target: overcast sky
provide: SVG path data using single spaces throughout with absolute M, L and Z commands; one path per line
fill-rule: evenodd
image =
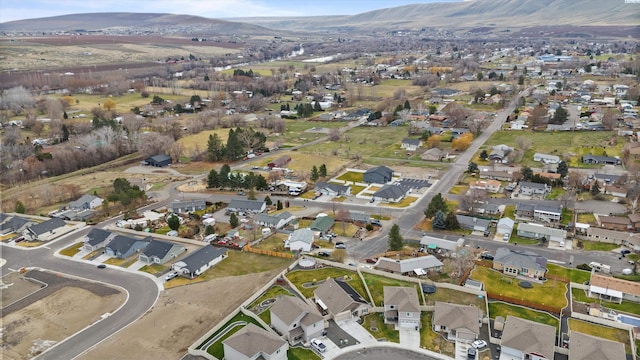
M 432 0 L 116 0 L 0 0 L 0 22 L 78 13 L 105 12 L 138 12 L 184 14 L 196 15 L 211 18 L 251 17 L 258 16 L 298 16 L 321 15 L 350 15 L 377 9 L 392 7 L 410 4 L 435 2 Z M 441 2 L 460 1 L 462 0 L 439 0 Z

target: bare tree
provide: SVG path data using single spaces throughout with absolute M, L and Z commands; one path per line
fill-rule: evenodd
M 469 130 L 473 133 L 475 137 L 477 137 L 481 134 L 482 130 L 486 128 L 490 123 L 489 119 L 484 118 L 486 119 L 472 119 L 474 120 L 468 122 L 468 126 Z
M 568 185 L 574 189 L 582 189 L 584 182 L 584 176 L 581 172 L 575 171 L 569 171 L 568 176 Z
M 453 103 L 446 107 L 445 107 L 444 111 L 448 118 L 453 121 L 455 127 L 459 127 L 463 126 L 466 119 L 469 114 L 468 110 L 459 104 Z
M 63 108 L 61 102 L 57 99 L 47 99 L 47 116 L 51 119 L 60 119 L 62 118 Z
M 342 231 L 342 235 L 344 236 L 348 235 L 346 233 L 346 225 L 351 219 L 349 211 L 343 206 L 339 206 L 338 211 L 336 216 L 336 220 L 341 222 Z
M 141 134 L 139 140 L 138 146 L 138 150 L 143 158 L 155 155 L 164 153 L 168 153 L 171 147 L 175 141 L 174 141 L 173 137 L 168 136 L 150 132 L 150 133 Z
M 332 141 L 338 141 L 340 138 L 340 132 L 338 128 L 331 128 L 329 132 L 329 140 Z
M 544 106 L 539 104 L 532 111 L 530 115 L 529 120 L 530 120 L 532 129 L 535 130 L 539 127 L 543 127 L 546 126 L 547 122 L 546 116 L 547 114 L 547 110 Z
M 531 146 L 532 142 L 530 138 L 525 136 L 518 136 L 515 140 L 515 144 L 517 149 L 521 150 L 523 153 L 527 151 Z
M 479 189 L 469 189 L 466 194 L 462 195 L 460 198 L 460 207 L 466 211 L 471 211 L 469 212 L 475 213 L 477 209 L 484 203 L 487 198 L 487 194 L 485 190 Z
M 603 113 L 602 120 L 602 125 L 604 126 L 605 130 L 611 130 L 615 128 L 617 126 L 618 122 L 618 115 L 619 115 L 617 110 L 612 108 L 606 108 Z
M 19 115 L 23 111 L 34 106 L 34 100 L 30 92 L 22 86 L 18 86 L 4 91 L 0 97 L 0 108 L 9 110 L 13 111 L 15 115 Z

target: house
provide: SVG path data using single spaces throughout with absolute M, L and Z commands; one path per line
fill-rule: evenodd
M 516 206 L 515 212 L 516 218 L 528 218 L 532 219 L 534 215 L 535 208 L 535 204 L 521 203 L 517 203 Z
M 575 331 L 570 331 L 569 348 L 569 359 L 574 360 L 591 360 L 595 359 L 602 360 L 611 360 L 626 359 L 625 346 L 623 343 L 613 341 L 598 337 L 585 334 Z
M 445 251 L 454 252 L 460 248 L 464 246 L 464 239 L 459 237 L 458 241 L 453 241 L 424 235 L 421 239 L 420 242 L 421 247 L 426 248 L 431 250 L 435 250 L 440 249 Z
M 275 215 L 271 215 L 264 213 L 260 213 L 257 215 L 255 220 L 258 225 L 262 226 L 266 226 L 272 228 L 279 229 L 285 226 L 295 219 L 295 216 L 286 211 Z
M 307 343 L 312 339 L 320 336 L 323 332 L 325 328 L 324 319 L 318 310 L 297 297 L 284 295 L 278 297 L 270 309 L 271 319 L 271 326 L 286 339 L 292 345 L 300 342 Z
M 633 226 L 630 219 L 628 217 L 616 216 L 606 216 L 600 215 L 596 216 L 599 226 L 606 229 L 622 231 L 629 231 L 633 229 Z
M 512 359 L 522 359 L 553 360 L 555 347 L 556 329 L 552 326 L 508 315 L 506 319 L 502 334 L 501 345 L 501 357 Z
M 496 204 L 485 202 L 485 203 L 480 206 L 480 207 L 476 209 L 478 213 L 483 214 L 493 215 L 497 215 L 500 214 L 500 206 Z
M 551 188 L 549 185 L 524 181 L 520 181 L 519 186 L 520 184 L 520 193 L 524 195 L 546 195 L 551 192 Z
M 394 324 L 399 328 L 419 329 L 421 326 L 420 318 L 421 314 L 420 308 L 420 304 L 417 293 L 417 289 L 414 287 L 388 286 L 384 286 L 383 290 L 384 294 L 384 324 Z
M 510 236 L 513 230 L 515 223 L 513 219 L 506 217 L 504 217 L 499 220 L 497 224 L 497 228 L 496 233 Z
M 521 237 L 536 239 L 540 239 L 544 238 L 550 242 L 557 242 L 561 244 L 565 241 L 567 235 L 566 230 L 547 227 L 543 225 L 530 223 L 519 223 L 517 229 L 517 235 Z
M 288 238 L 285 243 L 285 248 L 289 248 L 291 251 L 298 251 L 311 252 L 312 246 L 314 239 L 314 232 L 308 228 L 304 228 L 295 230 L 289 234 Z
M 230 200 L 227 210 L 231 212 L 246 212 L 259 213 L 263 212 L 266 208 L 266 204 L 264 201 L 243 199 L 241 198 L 235 198 Z
M 268 163 L 267 165 L 270 169 L 277 168 L 285 168 L 290 161 L 291 161 L 291 157 L 286 155 L 283 155 Z
M 507 157 L 513 150 L 513 148 L 509 146 L 503 144 L 499 144 L 501 145 L 494 146 L 491 151 L 489 155 L 489 159 L 494 161 L 498 161 L 500 162 L 504 161 Z
M 190 213 L 196 211 L 205 210 L 207 207 L 206 203 L 204 199 L 196 199 L 192 200 L 180 201 L 175 201 L 169 204 L 169 210 L 174 213 Z
M 425 275 L 430 271 L 442 271 L 443 263 L 439 261 L 434 255 L 427 255 L 429 256 L 414 257 L 401 260 L 393 259 L 385 257 L 380 257 L 374 266 L 375 269 L 403 275 Z
M 588 296 L 612 302 L 621 303 L 622 300 L 636 302 L 636 303 L 640 302 L 640 283 L 598 274 L 599 273 L 592 272 L 589 283 Z
M 363 176 L 363 180 L 365 183 L 369 183 L 384 184 L 389 182 L 392 180 L 394 172 L 393 170 L 385 166 L 374 167 L 369 169 L 365 172 Z
M 187 250 L 184 245 L 153 239 L 144 249 L 139 256 L 139 261 L 148 264 L 164 264 L 170 260 L 174 259 Z
M 547 263 L 547 259 L 538 255 L 538 254 L 524 250 L 519 250 L 517 251 L 506 248 L 498 248 L 494 257 L 493 264 L 493 269 L 500 271 L 507 275 L 535 277 L 536 278 L 544 277 L 547 271 L 546 267 Z
M 632 213 L 634 214 L 629 214 L 628 217 L 632 225 L 632 228 L 636 231 L 640 230 L 640 213 Z
M 623 231 L 612 230 L 589 226 L 586 230 L 586 237 L 588 240 L 607 243 L 610 243 L 627 246 L 631 248 L 635 251 L 640 251 L 640 234 Z
M 317 182 L 315 188 L 315 192 L 332 197 L 346 195 L 346 196 L 351 195 L 351 186 L 342 185 L 334 183 L 321 182 Z
M 122 259 L 126 258 L 139 251 L 145 248 L 149 244 L 152 239 L 149 235 L 143 239 L 136 238 L 123 235 L 117 235 L 105 246 L 105 254 L 111 257 L 116 257 Z
M 589 154 L 587 155 L 583 155 L 582 158 L 582 162 L 586 164 L 599 164 L 616 165 L 620 165 L 621 163 L 619 159 L 615 157 L 603 156 L 596 156 Z
M 559 157 L 555 155 L 551 155 L 540 153 L 535 153 L 533 159 L 533 160 L 537 162 L 541 162 L 544 164 L 557 164 L 561 161 Z
M 434 147 L 423 152 L 421 156 L 421 159 L 427 161 L 441 161 L 445 154 L 442 150 L 436 147 Z
M 255 360 L 259 359 L 270 360 L 287 360 L 287 354 L 289 347 L 288 343 L 278 336 L 261 328 L 253 323 L 249 323 L 232 335 L 222 341 L 225 360 Z
M 469 185 L 470 189 L 476 189 L 485 191 L 493 193 L 496 193 L 500 191 L 501 184 L 499 181 L 495 180 L 480 180 L 476 181 L 471 181 Z
M 343 320 L 347 320 L 353 318 L 358 318 L 369 313 L 369 305 L 364 298 L 345 281 L 336 280 L 332 278 L 327 280 L 314 290 L 314 298 L 316 303 L 322 310 L 322 312 L 327 314 L 337 322 Z
M 90 232 L 85 236 L 83 243 L 83 250 L 90 251 L 90 252 L 95 251 L 106 246 L 106 244 L 116 235 L 106 230 L 96 228 L 92 228 Z
M 215 247 L 211 245 L 207 245 L 192 253 L 183 259 L 172 264 L 171 268 L 182 276 L 193 279 L 200 275 L 227 257 L 227 249 Z
M 422 140 L 418 138 L 419 139 L 412 139 L 406 138 L 404 139 L 403 139 L 401 144 L 401 148 L 411 152 L 417 151 L 422 145 Z
M 164 167 L 170 165 L 172 162 L 172 157 L 166 154 L 160 154 L 158 155 L 152 156 L 145 159 L 144 161 L 147 165 L 157 167 Z
M 349 219 L 350 219 L 355 223 L 365 224 L 369 224 L 371 220 L 371 216 L 369 213 L 361 211 L 355 210 L 349 210 Z
M 7 216 L 4 221 L 0 225 L 0 236 L 5 236 L 12 233 L 21 234 L 26 228 L 36 224 L 35 222 L 21 217 L 15 216 Z
M 462 341 L 473 341 L 480 335 L 480 327 L 482 323 L 482 311 L 473 305 L 462 305 L 436 301 L 433 316 L 433 330 L 437 332 L 444 332 L 448 340 L 453 341 L 461 340 Z
M 479 175 L 480 179 L 490 179 L 502 181 L 513 181 L 513 174 L 505 171 L 498 171 L 482 170 L 484 171 L 480 171 Z
M 385 185 L 378 190 L 371 196 L 374 201 L 380 201 L 392 203 L 396 203 L 401 201 L 407 195 L 408 189 L 402 186 L 394 185 Z
M 561 220 L 562 212 L 562 207 L 560 203 L 549 203 L 547 204 L 535 204 L 534 206 L 533 219 L 542 222 L 558 222 Z
M 297 196 L 306 191 L 308 184 L 303 181 L 294 181 L 286 179 L 284 180 L 279 180 L 274 184 L 277 191 L 288 192 L 288 194 L 293 196 Z
M 66 227 L 65 221 L 59 218 L 53 218 L 37 224 L 32 225 L 26 228 L 22 232 L 22 236 L 23 234 L 25 240 L 30 241 L 48 241 L 56 237 L 68 232 L 73 229 L 70 227 Z
M 480 219 L 480 218 L 463 215 L 455 215 L 459 223 L 461 228 L 470 230 L 483 232 L 487 231 L 490 225 L 490 221 L 485 219 Z
M 314 231 L 315 235 L 320 237 L 326 235 L 334 225 L 335 221 L 334 219 L 328 216 L 319 216 L 310 224 L 309 228 Z
M 78 199 L 69 203 L 69 208 L 74 210 L 78 210 L 93 209 L 98 207 L 102 205 L 103 199 L 93 195 L 84 194 Z

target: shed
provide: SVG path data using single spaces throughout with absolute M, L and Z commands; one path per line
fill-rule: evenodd
M 169 155 L 165 154 L 159 154 L 147 158 L 146 160 L 145 158 L 145 163 L 150 166 L 160 167 L 164 167 L 169 165 L 172 163 L 172 159 Z

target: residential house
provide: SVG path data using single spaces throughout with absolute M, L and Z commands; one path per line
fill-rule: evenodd
M 613 360 L 624 359 L 626 358 L 625 345 L 619 342 L 608 340 L 603 338 L 585 334 L 575 331 L 570 331 L 569 350 L 569 359 L 574 360 L 592 360 L 596 359 L 601 360 Z
M 31 226 L 36 224 L 34 221 L 24 218 L 17 216 L 7 216 L 4 220 L 0 225 L 0 236 L 5 236 L 12 233 L 18 234 L 22 234 L 25 229 Z
M 289 234 L 288 238 L 285 243 L 285 248 L 289 248 L 291 251 L 298 251 L 311 252 L 312 246 L 314 239 L 314 232 L 308 228 L 304 228 L 295 230 Z
M 487 231 L 490 225 L 490 221 L 485 219 L 463 215 L 455 215 L 459 223 L 461 228 L 470 230 L 483 232 Z
M 558 222 L 561 220 L 562 212 L 562 207 L 560 203 L 549 203 L 547 204 L 535 204 L 534 206 L 533 219 L 542 222 Z
M 347 195 L 345 196 L 351 195 L 351 186 L 342 185 L 335 183 L 317 182 L 315 188 L 315 193 L 320 193 L 327 196 L 333 197 Z
M 606 216 L 600 215 L 596 217 L 599 226 L 606 229 L 622 231 L 629 231 L 633 229 L 633 226 L 630 219 L 628 217 L 616 216 Z
M 384 323 L 389 324 L 394 324 L 399 328 L 419 329 L 421 326 L 420 318 L 421 316 L 420 305 L 416 287 L 384 286 L 383 290 L 384 294 Z
M 493 268 L 507 275 L 533 277 L 537 278 L 544 277 L 547 271 L 546 267 L 547 263 L 547 259 L 532 252 L 524 250 L 519 250 L 517 251 L 506 248 L 498 248 L 494 257 L 493 264 Z
M 554 360 L 556 329 L 552 326 L 529 320 L 522 319 L 514 316 L 508 315 L 505 322 L 501 340 L 501 357 L 511 359 Z
M 103 199 L 99 197 L 92 195 L 87 194 L 83 194 L 80 198 L 76 200 L 69 203 L 69 208 L 75 210 L 94 209 L 102 205 Z
M 288 224 L 296 218 L 289 212 L 286 211 L 275 215 L 271 215 L 264 213 L 260 213 L 257 215 L 255 220 L 258 225 L 278 229 L 282 228 Z
M 492 215 L 496 215 L 500 214 L 500 206 L 496 204 L 485 202 L 485 203 L 480 206 L 480 207 L 476 209 L 478 213 L 483 214 Z
M 371 216 L 369 213 L 361 211 L 355 210 L 349 210 L 349 219 L 350 219 L 355 223 L 365 224 L 369 224 L 371 220 Z
M 65 234 L 73 229 L 71 227 L 67 227 L 65 221 L 59 218 L 52 218 L 37 224 L 32 225 L 26 228 L 22 232 L 22 236 L 23 234 L 25 240 L 30 241 L 48 241 L 56 237 Z
M 636 231 L 640 230 L 640 213 L 632 213 L 634 214 L 629 214 L 628 217 L 632 225 L 633 230 Z
M 622 231 L 612 230 L 589 226 L 586 230 L 586 237 L 588 240 L 600 242 L 609 243 L 627 246 L 631 248 L 635 251 L 640 251 L 640 234 L 627 231 Z
M 332 278 L 327 280 L 314 290 L 314 298 L 316 303 L 320 308 L 325 313 L 337 322 L 338 321 L 347 320 L 353 318 L 358 318 L 369 313 L 370 307 L 366 300 L 345 281 L 336 280 Z
M 126 258 L 139 251 L 145 248 L 149 244 L 152 239 L 149 235 L 143 239 L 122 235 L 117 235 L 105 246 L 105 254 L 111 257 L 116 257 L 122 259 Z
M 166 154 L 160 154 L 158 155 L 152 156 L 145 159 L 144 161 L 147 165 L 157 167 L 164 167 L 170 165 L 172 162 L 172 157 Z
M 90 252 L 95 251 L 106 246 L 106 244 L 116 235 L 106 230 L 96 228 L 92 228 L 90 232 L 85 236 L 83 243 L 83 250 L 90 251 Z
M 288 343 L 278 336 L 250 322 L 241 329 L 229 337 L 222 341 L 225 360 L 255 360 L 259 359 L 270 360 L 286 360 L 289 347 Z
M 181 201 L 177 200 L 169 204 L 169 210 L 174 213 L 190 213 L 196 211 L 205 210 L 207 207 L 206 203 L 204 199 L 195 199 L 193 200 L 189 200 Z
M 517 235 L 521 237 L 536 239 L 540 239 L 544 238 L 550 242 L 558 242 L 562 247 L 567 235 L 566 230 L 547 227 L 543 225 L 530 223 L 519 223 L 517 229 Z
M 363 177 L 363 182 L 368 183 L 385 184 L 391 181 L 394 174 L 393 170 L 385 166 L 379 166 L 368 169 L 364 174 Z
M 190 254 L 183 259 L 172 264 L 171 268 L 182 276 L 193 279 L 200 275 L 227 257 L 227 249 L 215 247 L 211 245 L 207 245 Z
M 558 164 L 560 161 L 560 157 L 555 155 L 551 155 L 540 153 L 535 153 L 533 159 L 534 161 L 543 163 L 544 164 Z
M 534 215 L 535 206 L 534 204 L 524 203 L 517 203 L 516 206 L 515 212 L 516 218 L 528 218 L 532 219 Z
M 397 203 L 406 197 L 407 193 L 409 189 L 403 186 L 393 185 L 385 185 L 375 192 L 372 197 L 374 201 L 381 201 L 391 203 Z
M 263 212 L 266 208 L 266 204 L 264 201 L 243 199 L 239 198 L 231 199 L 227 208 L 231 212 L 246 212 L 259 213 Z
M 421 238 L 420 243 L 421 247 L 432 250 L 442 250 L 450 252 L 454 252 L 463 247 L 464 245 L 464 238 L 460 238 L 456 241 L 448 240 L 425 235 Z
M 422 145 L 422 140 L 418 138 L 419 139 L 414 139 L 406 138 L 404 139 L 403 139 L 401 144 L 401 148 L 406 150 L 407 151 L 414 152 L 418 150 Z
M 327 216 L 319 216 L 310 224 L 309 228 L 313 231 L 315 236 L 320 237 L 325 236 L 331 229 L 335 223 L 335 219 L 331 217 Z
M 439 261 L 434 255 L 427 255 L 429 256 L 414 257 L 401 260 L 384 257 L 380 257 L 374 266 L 375 269 L 403 275 L 425 275 L 431 271 L 442 271 L 443 263 Z
M 493 147 L 492 150 L 489 155 L 489 159 L 495 161 L 503 162 L 507 157 L 513 150 L 513 148 L 509 146 L 502 144 Z
M 153 239 L 144 249 L 139 256 L 139 261 L 148 264 L 164 264 L 170 260 L 174 259 L 183 253 L 188 249 L 183 245 L 169 242 Z
M 621 163 L 619 159 L 615 157 L 605 156 L 596 156 L 589 154 L 587 155 L 583 155 L 582 158 L 582 162 L 586 164 L 599 164 L 616 165 L 620 165 Z
M 480 179 L 490 179 L 502 181 L 513 181 L 513 174 L 505 171 L 498 171 L 482 170 L 484 171 L 480 171 L 479 175 Z
M 437 332 L 444 332 L 448 340 L 453 341 L 473 341 L 480 335 L 480 327 L 482 323 L 482 311 L 473 305 L 462 305 L 436 301 L 433 316 L 433 330 Z
M 271 318 L 271 326 L 286 339 L 292 345 L 300 342 L 307 343 L 312 339 L 321 336 L 325 328 L 325 324 L 324 319 L 318 310 L 297 297 L 283 295 L 278 297 L 270 309 Z
M 510 236 L 513 230 L 515 223 L 516 222 L 512 219 L 507 217 L 504 217 L 499 220 L 497 224 L 497 228 L 496 233 Z
M 638 303 L 640 300 L 640 283 L 598 274 L 592 271 L 589 283 L 588 296 L 612 302 L 620 303 L 624 300 Z
M 291 161 L 291 157 L 286 155 L 283 155 L 268 163 L 267 166 L 272 169 L 275 168 L 285 168 L 290 161 Z
M 480 180 L 476 181 L 471 181 L 469 185 L 470 189 L 476 189 L 485 191 L 493 193 L 498 193 L 500 190 L 501 184 L 499 181 L 495 180 Z
M 539 183 L 535 183 L 526 181 L 520 181 L 519 186 L 520 184 L 520 193 L 524 195 L 546 195 L 551 192 L 551 187 L 548 185 Z
M 427 161 L 441 161 L 445 154 L 442 150 L 436 147 L 434 147 L 423 152 L 421 156 L 421 159 Z

